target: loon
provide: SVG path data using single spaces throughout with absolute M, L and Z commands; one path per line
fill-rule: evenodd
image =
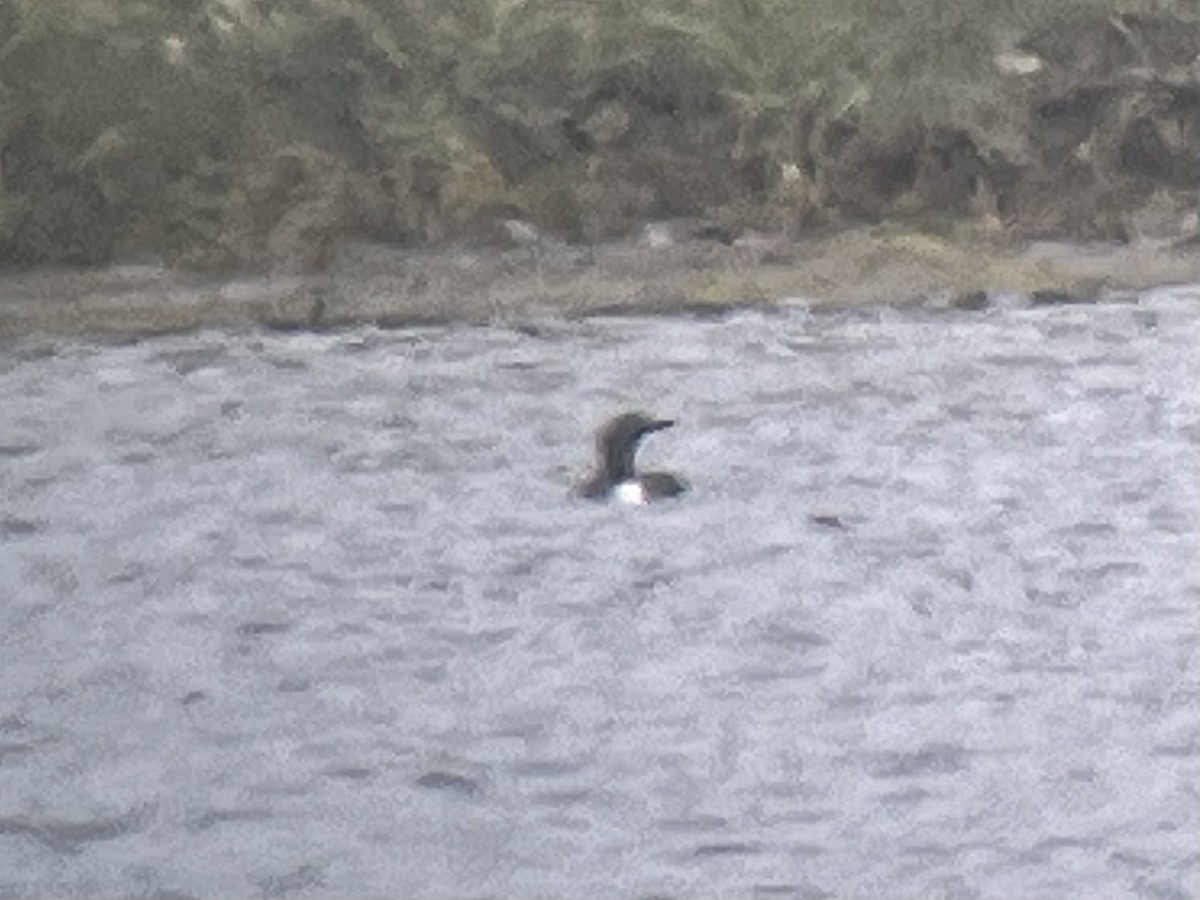
M 676 497 L 688 489 L 686 483 L 672 474 L 664 472 L 636 472 L 634 458 L 641 439 L 648 434 L 671 427 L 676 423 L 672 420 L 659 419 L 642 412 L 627 412 L 614 417 L 598 430 L 596 437 L 598 460 L 596 470 L 576 491 L 580 497 L 597 500 L 613 499 L 623 503 L 641 504 L 665 498 Z

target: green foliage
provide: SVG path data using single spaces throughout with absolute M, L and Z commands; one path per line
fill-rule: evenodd
M 1071 40 L 1087 26 L 1117 32 L 1121 14 L 1175 17 L 1196 29 L 1195 0 L 1062 0 L 1054 3 L 978 0 L 172 0 L 0 0 L 0 261 L 100 260 L 112 253 L 154 253 L 196 264 L 271 264 L 285 234 L 367 234 L 401 241 L 455 235 L 485 209 L 514 207 L 578 234 L 605 232 L 639 215 L 711 212 L 742 204 L 796 203 L 780 184 L 783 171 L 836 187 L 838 167 L 899 154 L 945 133 L 965 134 L 980 153 L 1015 159 L 1024 151 L 1024 86 L 999 74 L 992 60 L 998 49 L 1024 41 L 1075 66 L 1110 64 L 1102 52 L 1077 60 Z M 309 228 L 293 224 L 301 206 L 314 217 Z

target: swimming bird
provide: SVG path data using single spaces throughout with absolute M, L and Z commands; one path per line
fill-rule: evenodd
M 597 462 L 596 470 L 576 491 L 583 498 L 598 500 L 612 499 L 622 503 L 640 504 L 680 495 L 688 489 L 686 483 L 671 473 L 661 472 L 636 472 L 634 460 L 640 441 L 648 434 L 671 427 L 676 423 L 672 420 L 656 418 L 642 412 L 626 412 L 613 417 L 599 429 L 596 436 Z

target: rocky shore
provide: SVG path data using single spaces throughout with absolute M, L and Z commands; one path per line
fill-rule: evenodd
M 370 323 L 385 327 L 462 322 L 526 325 L 545 318 L 573 318 L 611 314 L 716 314 L 735 309 L 801 303 L 816 309 L 879 305 L 977 310 L 996 304 L 1093 302 L 1166 283 L 1200 283 L 1200 246 L 1145 241 L 1123 244 L 1013 243 L 977 230 L 939 236 L 886 226 L 841 231 L 806 240 L 747 235 L 729 243 L 693 236 L 668 224 L 647 228 L 639 239 L 580 248 L 548 240 L 508 249 L 460 247 L 414 250 L 375 245 L 343 246 L 327 271 L 318 275 L 216 278 L 146 266 L 37 270 L 0 275 L 0 338 L 9 340 L 33 335 L 125 338 L 209 328 L 323 329 Z

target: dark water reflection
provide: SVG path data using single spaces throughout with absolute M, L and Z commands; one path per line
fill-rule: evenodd
M 526 331 L 475 328 L 282 336 L 203 335 L 108 347 L 11 348 L 0 353 L 0 896 L 768 897 L 1186 897 L 1200 894 L 1200 744 L 1196 606 L 1200 598 L 1200 292 L 1177 289 L 1144 296 L 1138 304 L 965 314 L 749 315 L 722 321 L 598 321 Z M 644 406 L 682 422 L 647 445 L 647 462 L 680 468 L 696 488 L 682 503 L 625 510 L 569 501 L 566 488 L 589 465 L 589 429 L 609 411 Z M 811 523 L 823 511 L 842 516 L 846 532 Z

